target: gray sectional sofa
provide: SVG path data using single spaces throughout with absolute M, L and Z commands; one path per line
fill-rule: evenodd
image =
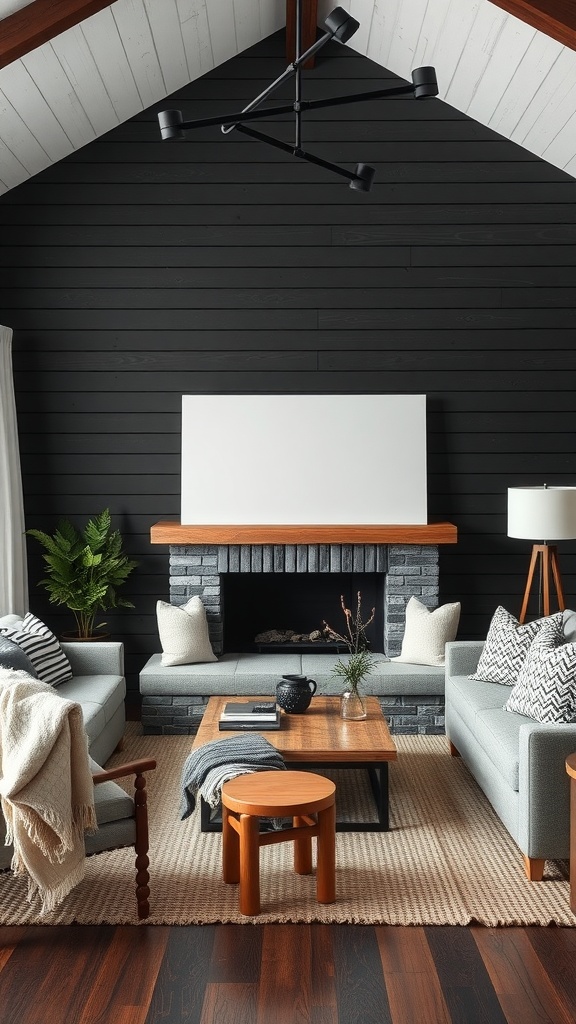
M 97 642 L 65 643 L 61 645 L 71 664 L 74 677 L 55 688 L 58 694 L 81 705 L 89 743 L 89 752 L 93 761 L 92 770 L 97 771 L 107 760 L 121 741 L 125 728 L 125 702 L 126 686 L 124 674 L 123 644 L 119 642 Z M 97 817 L 101 821 L 111 802 L 115 802 L 117 818 L 133 816 L 133 802 L 115 782 L 105 782 L 95 788 L 95 801 Z M 114 831 L 114 822 L 108 822 L 94 834 L 86 837 L 87 853 L 94 853 L 110 847 Z M 9 867 L 12 859 L 12 848 L 4 846 L 5 824 L 0 811 L 0 870 Z
M 546 859 L 561 860 L 569 858 L 569 782 L 565 769 L 565 758 L 576 749 L 576 724 L 542 724 L 522 715 L 502 710 L 510 692 L 509 688 L 498 683 L 474 681 L 468 678 L 477 668 L 483 642 L 455 641 L 446 645 L 446 668 L 445 701 L 446 729 L 452 755 L 460 755 L 523 854 L 527 877 L 535 881 L 542 880 Z
M 321 695 L 342 693 L 342 682 L 330 673 L 337 656 L 329 654 L 272 653 L 268 654 L 225 654 L 214 663 L 162 666 L 160 654 L 152 655 L 140 673 L 140 690 L 142 697 L 142 723 L 146 734 L 192 733 L 196 730 L 210 695 L 246 696 L 253 695 L 274 695 L 276 686 L 284 674 L 304 674 L 315 680 Z M 378 664 L 366 679 L 364 693 L 378 696 L 393 733 L 444 733 L 444 668 L 394 662 L 381 655 L 375 655 Z

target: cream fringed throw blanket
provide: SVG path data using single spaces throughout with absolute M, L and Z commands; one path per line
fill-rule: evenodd
M 87 740 L 80 706 L 57 695 L 52 687 L 33 678 L 25 672 L 0 668 L 0 798 L 7 826 L 6 844 L 14 846 L 12 868 L 15 874 L 27 873 L 29 901 L 37 894 L 42 902 L 42 914 L 50 913 L 83 878 L 85 865 L 84 830 L 96 828 L 92 779 L 89 767 Z

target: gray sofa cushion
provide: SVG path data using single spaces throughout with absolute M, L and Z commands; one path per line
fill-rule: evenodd
M 465 676 L 450 677 L 449 683 L 450 697 L 450 704 L 473 732 L 476 714 L 480 711 L 495 708 L 502 709 L 503 699 L 503 691 L 499 684 L 474 681 Z
M 523 716 L 506 714 L 502 707 L 480 710 L 475 717 L 474 731 L 477 740 L 503 778 L 514 791 L 519 791 L 519 728 L 529 720 Z
M 86 730 L 90 744 L 103 733 L 107 725 L 113 718 L 118 709 L 123 703 L 126 692 L 125 680 L 123 676 L 110 675 L 83 676 L 79 675 L 59 685 L 58 692 L 62 697 L 77 702 L 81 705 Z
M 520 725 L 529 720 L 522 716 L 508 714 L 502 707 L 502 688 L 500 684 L 474 681 L 466 677 L 451 677 L 449 683 L 449 698 L 451 707 L 464 723 L 511 788 L 517 792 L 519 788 L 519 777 L 518 734 Z

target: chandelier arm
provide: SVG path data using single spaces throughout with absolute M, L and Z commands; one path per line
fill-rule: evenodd
M 257 107 L 286 80 L 292 75 L 296 73 L 296 66 L 293 64 L 287 67 L 282 74 L 255 98 L 242 110 L 242 114 L 247 113 Z M 221 130 L 223 134 L 227 134 L 235 128 L 235 123 L 227 124 L 221 124 Z
M 247 135 L 259 141 L 264 142 L 275 147 L 293 156 L 298 155 L 295 150 L 295 147 L 284 142 L 267 134 L 246 126 L 239 122 L 236 127 L 239 132 Z
M 236 130 L 257 140 L 271 145 L 294 156 L 339 174 L 351 181 L 356 179 L 356 174 L 301 149 L 292 146 L 266 134 L 249 127 L 239 124 Z
M 338 174 L 352 181 L 356 179 L 356 174 L 348 170 L 314 155 L 306 151 L 300 149 L 294 152 L 294 155 L 309 162 Z
M 181 122 L 177 126 L 182 130 L 188 130 L 200 127 L 206 127 L 220 124 L 224 126 L 230 125 L 234 127 L 239 123 L 245 120 L 255 120 L 287 113 L 294 113 L 294 103 L 274 107 L 270 107 L 263 110 L 242 110 L 229 115 L 221 114 L 213 117 Z M 300 104 L 302 110 L 319 109 L 331 106 L 357 102 L 385 96 L 407 94 L 414 91 L 412 85 L 384 90 L 377 90 L 369 92 L 316 100 L 302 100 Z
M 297 66 L 305 64 L 308 60 L 322 49 L 325 44 L 333 38 L 333 34 L 331 32 L 327 32 L 316 40 L 316 42 L 309 47 L 305 52 L 295 59 L 293 66 L 297 67 Z
M 414 85 L 409 85 L 398 87 L 391 89 L 384 89 L 315 100 L 306 100 L 302 101 L 302 110 L 316 109 L 320 109 L 332 106 L 336 106 L 358 102 L 365 100 L 376 99 L 390 96 L 414 94 Z
M 334 32 L 329 31 L 324 34 L 302 54 L 300 54 L 300 41 L 297 45 L 296 56 L 294 62 L 287 66 L 283 73 L 245 107 L 242 113 L 255 109 L 268 96 L 293 74 L 299 75 L 301 67 L 333 38 Z M 221 129 L 224 134 L 231 132 L 237 125 L 232 123 L 226 124 L 222 123 Z M 297 25 L 296 30 L 296 37 L 298 41 L 302 38 Z M 299 3 L 297 9 L 297 19 L 301 16 Z
M 287 113 L 294 113 L 293 103 L 280 106 L 267 108 L 264 110 L 246 112 L 242 111 L 189 121 L 177 121 L 177 127 L 181 130 L 190 130 L 201 127 L 205 127 L 230 123 L 235 125 L 244 120 L 255 120 Z M 163 112 L 160 112 L 159 118 Z

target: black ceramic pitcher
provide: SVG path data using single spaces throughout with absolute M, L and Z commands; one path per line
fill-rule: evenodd
M 294 714 L 303 713 L 309 706 L 313 695 L 316 691 L 317 685 L 315 681 L 310 679 L 304 675 L 294 674 L 283 676 L 281 682 L 277 684 L 276 693 L 276 699 L 278 704 L 285 712 Z

